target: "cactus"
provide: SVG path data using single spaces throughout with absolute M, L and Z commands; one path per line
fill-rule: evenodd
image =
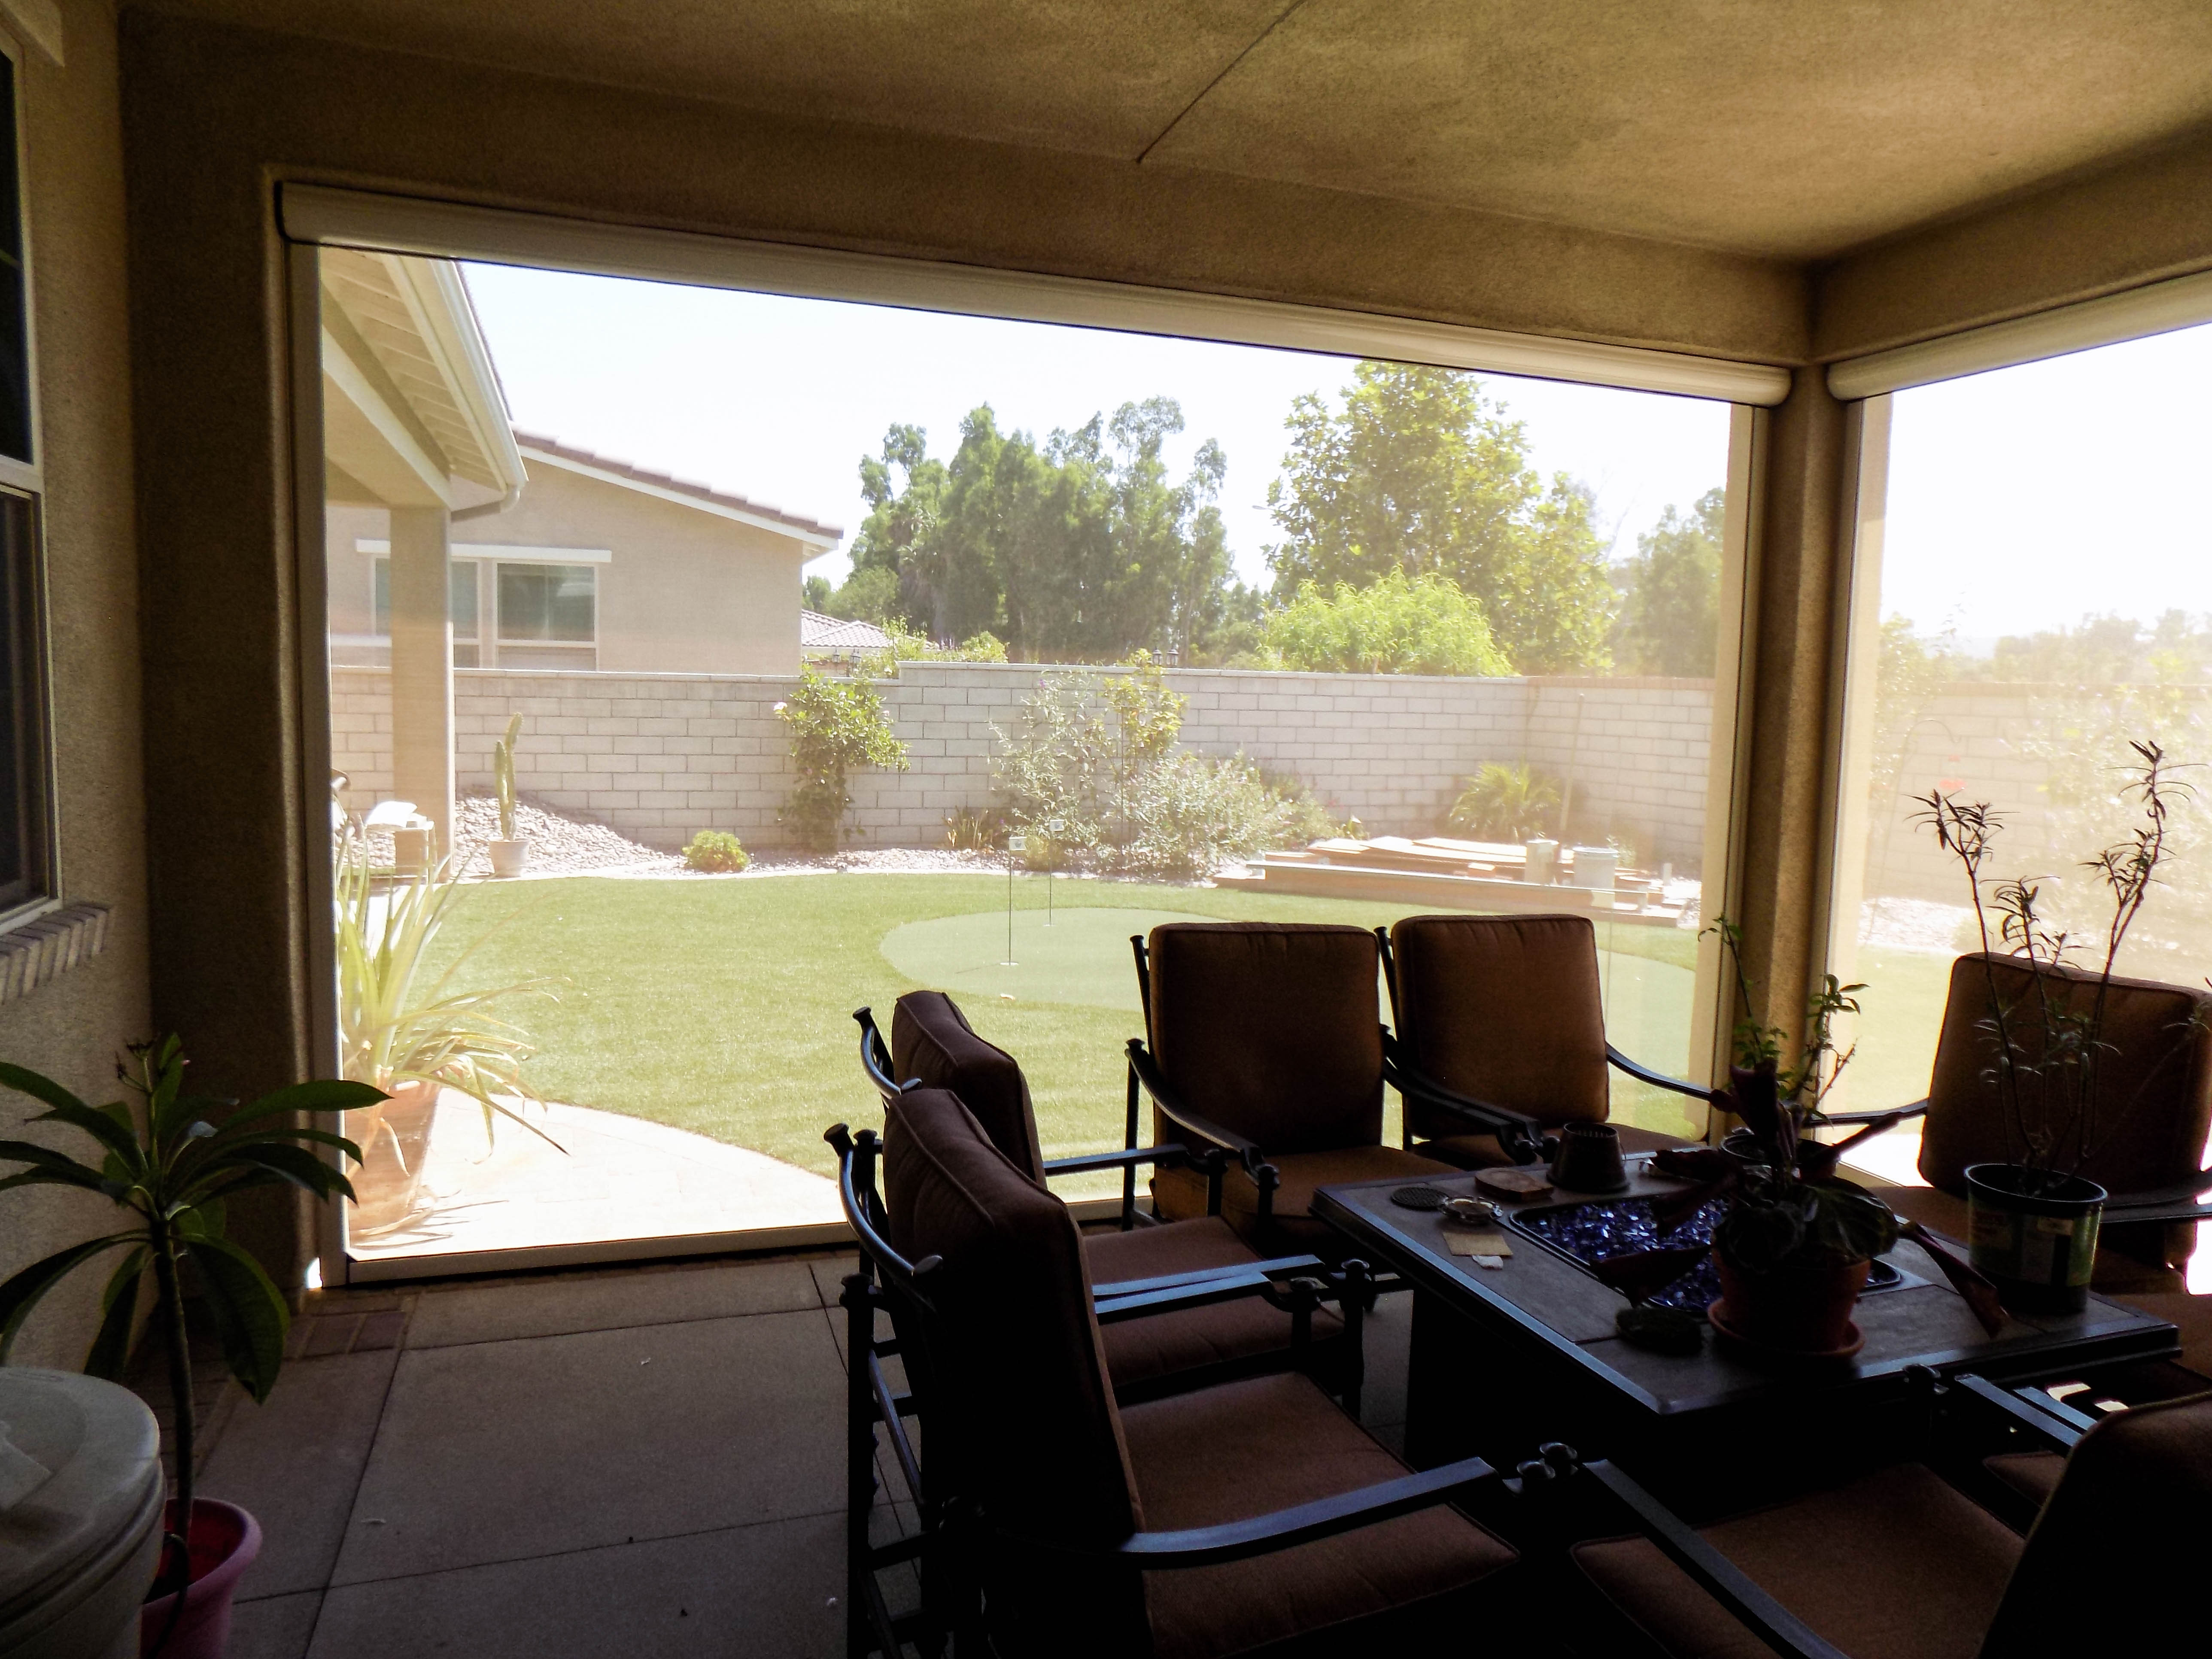
M 518 712 L 511 716 L 503 738 L 495 743 L 494 761 L 495 788 L 497 800 L 500 836 L 503 841 L 515 840 L 514 813 L 515 810 L 514 750 L 523 716 Z

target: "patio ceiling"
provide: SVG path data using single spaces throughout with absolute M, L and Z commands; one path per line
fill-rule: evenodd
M 245 23 L 792 112 L 1496 212 L 1790 261 L 1820 260 L 2188 136 L 2212 121 L 2212 9 L 2197 0 L 1867 0 L 1775 6 L 1770 0 L 1499 0 L 1478 7 L 1441 0 L 914 0 L 903 4 L 672 3 L 623 8 L 583 0 L 183 0 L 171 8 Z

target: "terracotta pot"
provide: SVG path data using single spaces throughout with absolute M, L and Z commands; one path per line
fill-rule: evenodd
M 395 1085 L 388 1100 L 377 1106 L 348 1111 L 346 1133 L 360 1146 L 364 1161 L 350 1176 L 358 1197 L 349 1219 L 349 1230 L 356 1236 L 370 1236 L 401 1226 L 416 1213 L 440 1092 L 434 1083 L 411 1082 Z
M 216 1500 L 196 1498 L 187 1538 L 191 1574 L 179 1613 L 175 1593 L 149 1600 L 141 1609 L 140 1655 L 159 1655 L 161 1659 L 222 1659 L 229 1637 L 233 1598 L 238 1581 L 258 1556 L 262 1534 L 253 1517 L 243 1509 Z M 165 1525 L 174 1528 L 176 1504 L 173 1498 L 165 1510 Z M 161 1564 L 165 1574 L 171 1565 L 167 1548 Z M 157 1575 L 156 1588 L 165 1581 Z
M 1867 1261 L 1782 1269 L 1759 1274 L 1741 1271 L 1717 1249 L 1713 1255 L 1723 1291 L 1721 1301 L 1728 1327 L 1747 1340 L 1765 1346 L 1814 1354 L 1841 1352 L 1851 1343 L 1851 1315 L 1871 1267 Z

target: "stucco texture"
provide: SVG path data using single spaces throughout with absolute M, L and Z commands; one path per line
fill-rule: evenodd
M 43 520 L 49 592 L 63 887 L 69 899 L 107 903 L 112 911 L 105 952 L 21 998 L 0 1005 L 0 1058 L 46 1073 L 95 1102 L 116 1097 L 112 1066 L 121 1047 L 148 1030 L 143 795 L 140 778 L 138 632 L 133 520 L 122 168 L 112 21 L 98 0 L 63 0 L 67 68 L 27 52 L 22 74 L 44 480 Z M 113 1212 L 100 1200 L 41 1187 L 0 1194 L 0 1277 L 109 1223 Z M 100 1281 L 89 1275 L 55 1297 L 28 1326 L 13 1357 L 32 1364 L 76 1365 L 91 1331 Z M 20 1097 L 0 1094 L 0 1136 L 27 1135 L 82 1152 L 82 1136 L 22 1125 L 38 1107 Z

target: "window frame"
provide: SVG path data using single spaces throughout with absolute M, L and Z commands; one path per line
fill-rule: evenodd
M 1767 459 L 1769 410 L 1790 395 L 1790 372 L 1771 366 L 1265 301 L 650 229 L 291 182 L 276 185 L 276 223 L 287 245 L 295 412 L 294 461 L 302 640 L 324 638 L 319 251 L 327 246 L 770 294 L 1399 362 L 1695 398 L 1730 406 L 1721 615 L 1735 627 L 1735 648 L 1716 662 L 1707 778 L 1707 904 L 1732 910 L 1740 890 L 1755 652 L 1757 501 Z M 348 1256 L 339 1206 L 325 1206 L 320 1218 L 321 1270 L 331 1284 L 761 1249 L 829 1247 L 850 1240 L 843 1224 L 440 1255 L 365 1263 Z M 327 652 L 301 651 L 306 823 L 326 820 L 330 736 Z M 1715 942 L 1699 939 L 1689 1053 L 1693 1075 L 1711 1054 L 1715 1078 L 1725 1076 L 1729 999 Z M 325 869 L 309 887 L 304 938 L 316 969 L 318 1066 L 337 1066 L 336 981 Z M 603 628 L 595 592 L 593 642 L 514 641 L 521 649 L 596 651 Z M 503 666 L 494 564 L 491 639 Z

